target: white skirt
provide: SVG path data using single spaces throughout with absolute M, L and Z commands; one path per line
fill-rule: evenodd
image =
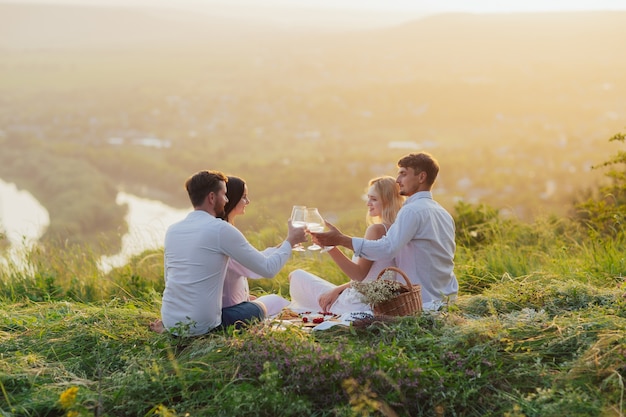
M 315 275 L 301 269 L 297 269 L 290 273 L 290 289 L 291 303 L 288 307 L 293 310 L 299 312 L 309 311 L 314 313 L 323 310 L 319 304 L 319 297 L 323 294 L 337 287 L 337 286 Z M 339 296 L 329 309 L 331 313 L 340 315 L 345 313 L 354 312 L 372 312 L 371 307 L 362 301 L 359 292 L 351 288 L 346 288 Z

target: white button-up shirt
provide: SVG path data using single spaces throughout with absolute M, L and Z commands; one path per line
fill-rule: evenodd
M 406 200 L 395 221 L 385 236 L 377 240 L 367 240 L 360 238 L 351 238 L 356 255 L 372 260 L 395 257 L 397 266 L 404 271 L 413 283 L 421 285 L 421 292 L 424 309 L 436 309 L 445 297 L 454 297 L 458 292 L 458 283 L 454 273 L 455 235 L 455 225 L 452 216 L 438 203 L 433 200 L 431 191 L 422 191 L 411 196 Z
M 191 336 L 205 333 L 221 324 L 222 295 L 226 270 L 231 257 L 243 266 L 262 276 L 270 278 L 276 275 L 291 256 L 291 245 L 286 241 L 272 253 L 266 256 L 251 245 L 240 231 L 227 222 L 216 218 L 203 210 L 194 210 L 183 220 L 170 226 L 166 233 L 164 245 L 165 283 L 161 312 L 164 326 L 169 329 L 184 325 L 191 326 L 187 330 Z

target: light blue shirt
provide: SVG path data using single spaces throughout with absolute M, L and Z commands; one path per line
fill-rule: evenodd
M 230 258 L 259 275 L 270 278 L 276 275 L 291 256 L 291 245 L 286 241 L 270 254 L 263 254 L 251 245 L 240 231 L 227 222 L 216 218 L 205 211 L 195 210 L 183 220 L 170 226 L 166 233 L 164 245 L 165 286 L 162 302 L 161 313 L 164 326 L 169 329 L 182 325 L 189 325 L 189 335 L 203 334 L 221 324 L 222 295 L 226 271 Z
M 421 292 L 424 309 L 436 309 L 445 297 L 455 297 L 458 292 L 458 282 L 454 273 L 455 237 L 455 225 L 452 216 L 438 203 L 433 200 L 431 191 L 421 191 L 409 197 L 399 212 L 397 218 L 385 236 L 377 240 L 369 240 L 353 237 L 352 242 L 355 255 L 372 260 L 395 257 L 397 266 L 406 273 L 412 283 L 421 285 Z

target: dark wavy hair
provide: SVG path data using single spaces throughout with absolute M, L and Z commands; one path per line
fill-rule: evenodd
M 227 192 L 226 194 L 229 201 L 225 206 L 224 210 L 224 214 L 222 218 L 227 221 L 229 220 L 229 215 L 239 202 L 243 195 L 244 191 L 245 181 L 239 177 L 233 176 L 228 176 L 227 188 Z
M 431 154 L 424 152 L 414 153 L 405 156 L 397 162 L 398 167 L 407 168 L 413 168 L 415 175 L 421 171 L 426 172 L 427 176 L 426 182 L 431 186 L 433 185 L 437 177 L 439 170 L 439 165 L 436 159 Z
M 188 193 L 191 202 L 194 208 L 202 205 L 206 196 L 213 192 L 217 193 L 220 189 L 220 181 L 228 182 L 228 178 L 220 171 L 204 170 L 198 172 L 187 179 L 185 183 L 185 187 Z

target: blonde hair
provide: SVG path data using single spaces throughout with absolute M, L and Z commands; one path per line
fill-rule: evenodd
M 366 221 L 368 225 L 379 223 L 387 223 L 391 224 L 395 221 L 397 214 L 404 202 L 404 197 L 400 195 L 398 183 L 396 183 L 396 179 L 390 176 L 382 176 L 380 177 L 374 178 L 369 181 L 368 188 L 373 186 L 375 190 L 378 194 L 382 204 L 382 212 L 380 217 L 380 221 L 376 221 L 369 214 L 369 210 L 366 216 Z

